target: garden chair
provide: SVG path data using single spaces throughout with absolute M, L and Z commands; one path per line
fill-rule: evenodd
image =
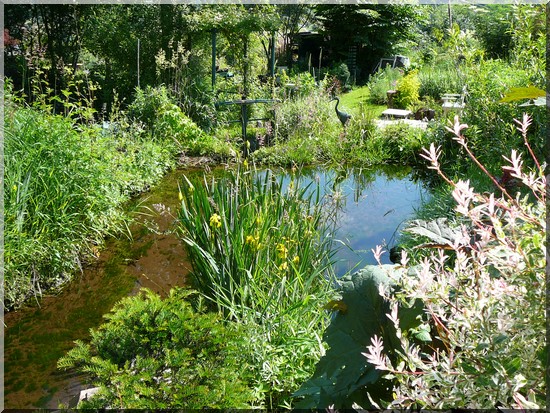
M 461 94 L 445 94 L 441 97 L 443 101 L 442 107 L 445 115 L 450 111 L 453 110 L 460 113 L 465 106 L 465 100 L 467 93 L 466 86 L 464 86 Z

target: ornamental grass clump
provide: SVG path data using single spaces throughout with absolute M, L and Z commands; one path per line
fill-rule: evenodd
M 303 185 L 294 173 L 285 188 L 283 176 L 278 178 L 269 170 L 260 172 L 243 164 L 221 178 L 199 184 L 187 181 L 181 186 L 182 206 L 179 216 L 181 231 L 193 267 L 194 287 L 203 293 L 219 311 L 223 312 L 227 318 L 249 326 L 252 331 L 246 349 L 251 366 L 255 366 L 256 390 L 265 396 L 265 405 L 270 408 L 282 404 L 312 371 L 322 351 L 320 336 L 328 317 L 321 307 L 332 295 L 331 243 L 329 238 L 323 236 L 329 229 L 328 210 L 324 208 L 318 184 Z
M 467 181 L 453 181 L 442 172 L 438 160 L 441 151 L 433 145 L 423 155 L 448 184 L 452 186 L 460 226 L 451 243 L 431 254 L 419 263 L 414 277 L 403 277 L 396 281 L 398 287 L 380 292 L 388 301 L 391 310 L 388 316 L 393 322 L 401 348 L 391 354 L 386 351 L 384 338 L 374 336 L 364 355 L 369 363 L 387 374 L 383 377 L 393 382 L 393 400 L 379 401 L 379 405 L 386 408 L 418 406 L 422 408 L 446 409 L 451 407 L 486 408 L 540 409 L 545 407 L 545 372 L 546 366 L 545 319 L 545 234 L 546 204 L 544 167 L 535 157 L 527 139 L 530 117 L 525 115 L 518 128 L 535 166 L 533 170 L 526 171 L 520 156 L 514 149 L 506 160 L 509 165 L 504 167 L 517 182 L 517 193 L 505 188 L 490 174 L 491 179 L 500 195 L 476 192 Z M 401 310 L 416 299 L 422 300 L 425 310 L 422 323 L 431 336 L 422 346 L 413 341 L 409 331 L 401 330 L 399 323 Z M 457 116 L 453 128 L 447 128 L 476 165 L 488 173 L 469 148 L 462 131 L 469 126 L 460 123 Z M 403 253 L 402 265 L 407 266 L 408 257 Z
M 95 246 L 101 244 L 104 235 L 120 232 L 124 227 L 124 217 L 119 206 L 125 198 L 112 181 L 108 170 L 102 166 L 95 156 L 99 145 L 94 144 L 84 133 L 77 133 L 73 120 L 60 116 L 54 116 L 32 108 L 15 105 L 8 94 L 5 124 L 5 148 L 4 205 L 5 275 L 4 306 L 10 309 L 19 305 L 32 296 L 40 296 L 42 292 L 62 284 L 81 266 L 80 258 Z

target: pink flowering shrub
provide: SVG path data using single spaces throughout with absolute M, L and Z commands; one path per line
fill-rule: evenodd
M 438 162 L 440 150 L 432 145 L 423 155 L 448 184 L 453 186 L 453 196 L 457 203 L 456 212 L 460 219 L 462 236 L 455 237 L 449 255 L 439 248 L 418 265 L 415 277 L 400 277 L 394 287 L 382 288 L 380 292 L 389 303 L 391 310 L 387 316 L 395 326 L 401 347 L 396 358 L 385 353 L 383 338 L 374 335 L 364 354 L 368 362 L 387 374 L 382 377 L 394 381 L 393 400 L 381 408 L 417 406 L 423 408 L 505 408 L 536 409 L 545 407 L 545 379 L 546 357 L 545 328 L 545 228 L 546 209 L 544 168 L 534 156 L 527 140 L 527 134 L 531 119 L 525 114 L 521 122 L 517 121 L 526 146 L 534 161 L 535 170 L 525 171 L 520 154 L 512 149 L 507 168 L 514 178 L 526 188 L 514 195 L 491 176 L 470 150 L 462 132 L 468 126 L 455 119 L 454 127 L 448 129 L 474 162 L 491 177 L 501 195 L 477 193 L 467 180 L 455 182 L 441 172 Z M 429 332 L 431 341 L 420 345 L 412 339 L 410 332 L 399 328 L 400 309 L 416 299 L 422 300 L 426 309 L 423 318 L 424 329 Z M 408 256 L 403 252 L 402 266 L 408 266 Z

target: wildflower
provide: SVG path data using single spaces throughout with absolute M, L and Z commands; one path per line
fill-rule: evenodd
M 288 186 L 288 191 L 290 192 L 294 190 L 294 180 L 291 180 Z
M 287 258 L 288 250 L 284 244 L 279 243 L 276 248 L 276 249 L 278 253 L 278 257 L 282 259 L 286 259 Z
M 210 226 L 213 228 L 220 228 L 222 225 L 221 221 L 221 217 L 217 214 L 215 212 L 210 218 Z
M 288 269 L 288 265 L 287 262 L 283 262 L 279 267 L 279 270 L 284 271 Z
M 298 255 L 294 256 L 294 257 L 292 261 L 294 265 L 298 265 L 300 261 L 300 259 Z
M 248 235 L 245 239 L 245 245 L 248 245 L 257 249 L 261 248 L 260 247 L 259 238 L 259 236 Z
M 245 169 L 248 169 L 248 163 L 246 159 L 243 161 L 243 165 Z
M 183 200 L 183 196 L 181 191 L 178 192 L 178 197 L 179 201 L 182 201 Z
M 17 185 L 13 185 L 12 189 L 13 191 L 17 191 Z

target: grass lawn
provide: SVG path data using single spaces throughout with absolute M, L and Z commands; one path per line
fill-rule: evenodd
M 367 86 L 363 86 L 352 90 L 352 91 L 344 94 L 340 96 L 340 104 L 339 109 L 346 111 L 352 114 L 358 115 L 362 113 L 372 113 L 374 118 L 380 117 L 381 113 L 386 109 L 386 106 L 373 104 L 368 101 L 369 91 Z

